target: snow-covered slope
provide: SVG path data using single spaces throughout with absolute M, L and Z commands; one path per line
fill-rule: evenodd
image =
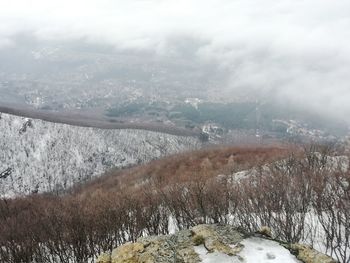
M 121 167 L 144 162 L 170 154 L 197 148 L 200 143 L 194 138 L 180 137 L 152 132 L 129 130 L 104 130 L 92 128 L 77 127 L 68 125 L 51 123 L 39 120 L 33 120 L 0 113 L 0 196 L 10 196 L 35 192 L 53 191 L 69 187 L 76 183 L 101 174 L 108 169 L 114 167 Z

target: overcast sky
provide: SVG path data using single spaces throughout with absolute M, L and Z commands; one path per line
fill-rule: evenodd
M 231 90 L 242 89 L 263 90 L 283 99 L 302 104 L 322 112 L 329 111 L 336 115 L 345 118 L 350 114 L 350 0 L 167 0 L 10 0 L 0 0 L 0 48 L 16 45 L 11 38 L 20 33 L 31 33 L 40 40 L 73 40 L 83 38 L 92 43 L 110 44 L 119 49 L 151 50 L 160 56 L 172 51 L 181 38 L 193 39 L 198 45 L 193 52 L 200 60 L 218 63 L 229 72 L 230 84 L 225 88 Z

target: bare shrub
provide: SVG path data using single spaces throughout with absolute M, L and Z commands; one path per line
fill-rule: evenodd
M 321 226 L 325 236 L 325 245 L 327 252 L 343 263 L 349 263 L 350 231 L 350 176 L 340 158 L 332 155 L 340 153 L 329 147 L 321 147 L 307 146 L 303 150 L 297 149 L 294 153 L 276 148 L 229 148 L 200 151 L 190 154 L 172 156 L 164 160 L 118 172 L 74 189 L 62 196 L 40 195 L 0 201 L 0 261 L 12 263 L 33 262 L 39 263 L 74 262 L 86 262 L 95 258 L 103 251 L 109 251 L 123 243 L 137 240 L 140 236 L 167 234 L 171 216 L 177 228 L 181 229 L 204 223 L 233 224 L 250 232 L 258 231 L 262 226 L 270 226 L 273 236 L 286 242 L 315 241 L 316 228 Z M 232 173 L 244 169 L 251 169 L 245 178 L 236 178 Z M 311 225 L 306 219 L 312 213 L 316 213 L 319 226 Z

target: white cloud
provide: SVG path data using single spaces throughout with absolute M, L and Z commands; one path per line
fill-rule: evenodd
M 346 0 L 331 1 L 327 0 L 199 0 L 69 0 L 31 0 L 0 0 L 0 46 L 10 44 L 11 36 L 21 32 L 32 32 L 40 39 L 71 39 L 83 37 L 93 42 L 109 43 L 119 48 L 129 48 L 153 50 L 161 54 L 166 53 L 169 45 L 176 45 L 176 39 L 189 36 L 200 41 L 195 55 L 204 60 L 218 62 L 229 71 L 231 80 L 226 89 L 232 91 L 243 88 L 261 90 L 272 93 L 279 98 L 286 99 L 309 106 L 321 112 L 330 111 L 343 117 L 350 113 L 350 41 L 350 1 Z

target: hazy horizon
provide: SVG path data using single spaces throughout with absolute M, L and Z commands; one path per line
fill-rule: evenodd
M 30 40 L 37 50 L 48 45 L 65 47 L 75 45 L 76 50 L 91 47 L 101 50 L 105 49 L 108 54 L 115 52 L 122 54 L 146 54 L 142 65 L 150 63 L 156 64 L 160 61 L 172 62 L 177 61 L 174 68 L 181 72 L 195 67 L 196 71 L 208 77 L 197 80 L 199 86 L 210 81 L 210 71 L 216 76 L 211 87 L 216 85 L 215 90 L 232 97 L 242 93 L 256 94 L 311 110 L 320 114 L 326 114 L 348 122 L 347 116 L 350 112 L 350 75 L 348 71 L 350 67 L 350 2 L 343 0 L 335 2 L 320 0 L 293 1 L 289 0 L 276 1 L 240 0 L 231 1 L 227 0 L 212 1 L 182 0 L 178 1 L 162 0 L 100 1 L 44 1 L 40 0 L 28 1 L 15 0 L 10 2 L 2 1 L 0 13 L 0 57 L 7 67 L 12 63 L 17 67 L 22 64 L 25 73 L 25 62 L 21 55 L 13 55 Z

